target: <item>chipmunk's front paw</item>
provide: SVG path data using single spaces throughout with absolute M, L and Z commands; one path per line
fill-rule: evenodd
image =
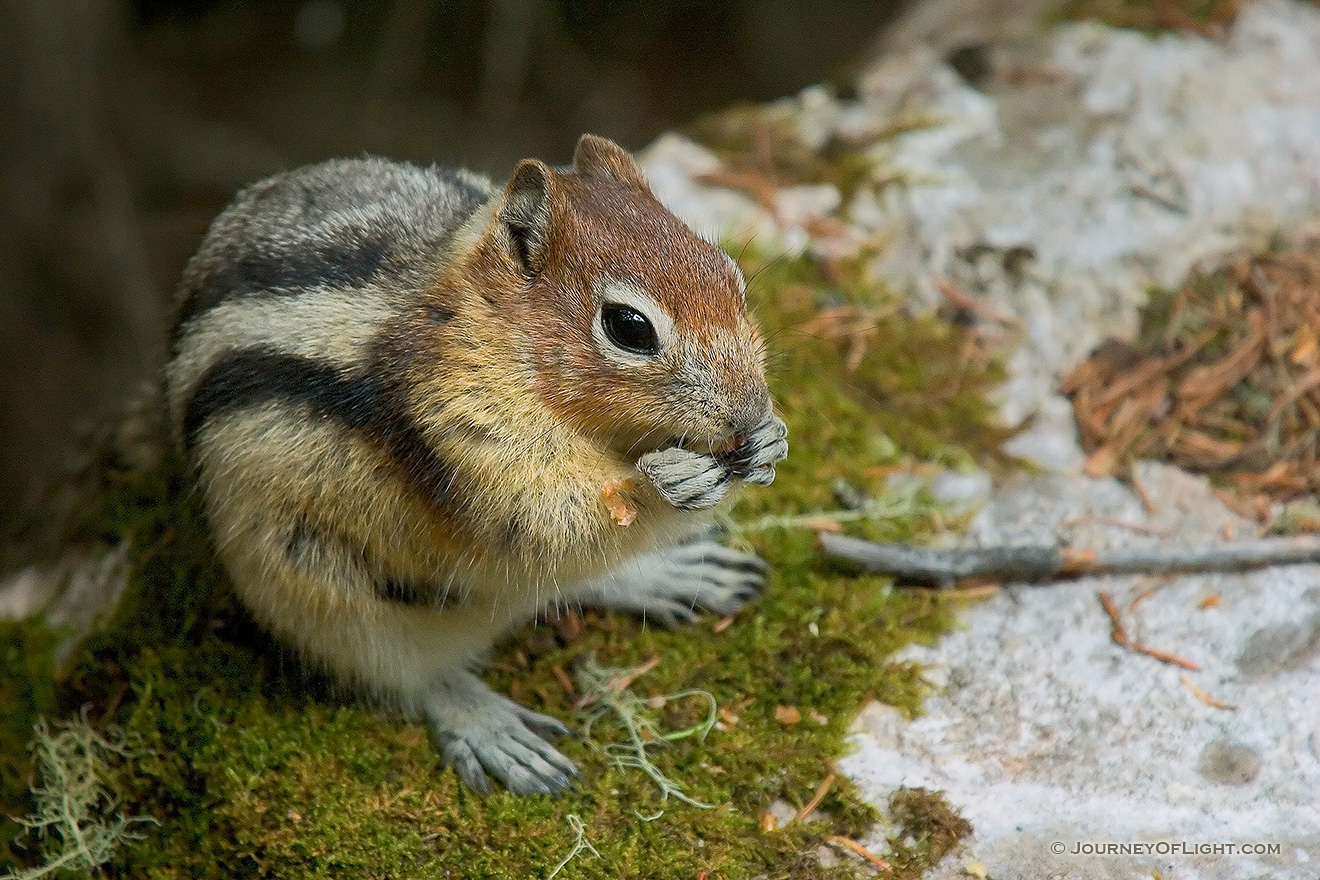
M 556 719 L 533 712 L 492 691 L 471 673 L 464 672 L 439 682 L 427 695 L 425 707 L 431 726 L 445 758 L 468 787 L 483 793 L 490 790 L 489 777 L 494 777 L 514 794 L 557 793 L 571 786 L 578 769 L 546 740 L 569 734 L 568 728 Z
M 788 453 L 787 426 L 779 416 L 772 414 L 757 427 L 739 447 L 723 458 L 723 462 L 729 470 L 747 482 L 763 485 L 771 485 L 775 476 L 774 465 L 786 458 Z
M 768 565 L 759 557 L 724 546 L 711 540 L 712 530 L 702 530 L 682 543 L 636 556 L 570 591 L 572 603 L 625 610 L 672 628 L 691 622 L 701 610 L 710 610 L 722 616 L 733 615 L 765 586 Z
M 698 611 L 709 610 L 721 616 L 733 615 L 765 586 L 767 564 L 757 556 L 741 552 L 710 541 L 701 540 L 675 546 L 640 557 L 633 562 L 629 588 L 612 603 L 617 607 L 627 608 L 672 628 L 692 622 Z
M 637 467 L 654 485 L 660 495 L 675 508 L 686 510 L 708 509 L 717 505 L 730 488 L 733 475 L 729 468 L 713 455 L 694 452 L 678 447 L 645 454 L 638 460 Z

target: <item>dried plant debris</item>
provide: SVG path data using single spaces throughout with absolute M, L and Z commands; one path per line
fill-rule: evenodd
M 1113 26 L 1150 31 L 1181 31 L 1215 39 L 1220 38 L 1235 19 L 1242 5 L 1243 0 L 1147 0 L 1075 0 L 1063 6 L 1062 18 L 1097 20 Z
M 814 87 L 793 98 L 768 106 L 745 105 L 702 116 L 686 127 L 685 134 L 714 151 L 720 157 L 724 169 L 704 176 L 703 183 L 738 190 L 752 197 L 772 214 L 776 213 L 775 191 L 782 186 L 829 183 L 837 187 L 845 203 L 862 188 L 882 187 L 894 180 L 894 172 L 865 152 L 865 147 L 910 130 L 931 126 L 937 120 L 922 112 L 899 113 L 884 127 L 850 135 L 801 125 L 801 116 L 816 104 L 827 104 L 835 100 L 835 91 L 827 87 Z
M 1188 470 L 1218 476 L 1242 494 L 1282 501 L 1320 491 L 1320 246 L 1314 242 L 1306 248 L 1240 257 L 1213 271 L 1196 274 L 1175 293 L 1157 293 L 1145 313 L 1142 333 L 1135 344 L 1110 341 L 1066 377 L 1062 390 L 1071 397 L 1091 475 L 1127 477 L 1136 458 L 1162 458 Z
M 938 863 L 973 833 L 973 827 L 944 798 L 942 793 L 921 788 L 899 788 L 890 797 L 889 812 L 895 829 L 889 840 L 893 876 L 900 878 L 922 878 L 928 869 Z

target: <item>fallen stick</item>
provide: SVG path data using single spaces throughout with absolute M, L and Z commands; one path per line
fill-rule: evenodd
M 1044 582 L 1089 575 L 1160 574 L 1247 570 L 1276 565 L 1320 563 L 1320 542 L 1313 540 L 1262 540 L 1189 547 L 1152 546 L 1102 551 L 1044 546 L 1009 546 L 957 549 L 931 549 L 902 544 L 883 544 L 821 530 L 817 536 L 819 547 L 827 557 L 856 565 L 865 572 L 891 574 L 899 578 L 949 588 L 961 580 L 972 578 L 1017 582 Z

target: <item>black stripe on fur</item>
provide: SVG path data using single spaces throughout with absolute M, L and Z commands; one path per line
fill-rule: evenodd
M 232 351 L 215 362 L 199 380 L 184 415 L 183 431 L 187 449 L 191 454 L 206 422 L 226 412 L 276 402 L 298 408 L 313 418 L 334 420 L 376 442 L 388 451 L 412 485 L 436 506 L 452 507 L 460 500 L 450 497 L 454 476 L 451 468 L 434 454 L 398 399 L 376 374 L 353 375 L 318 360 L 260 347 Z
M 256 239 L 244 243 L 242 254 L 205 275 L 200 284 L 186 292 L 178 317 L 178 326 L 228 300 L 259 295 L 296 295 L 318 288 L 358 289 L 382 277 L 398 277 L 403 269 L 391 256 L 391 244 L 383 234 L 361 236 L 342 243 L 315 246 L 302 242 L 297 249 L 282 249 L 272 242 Z

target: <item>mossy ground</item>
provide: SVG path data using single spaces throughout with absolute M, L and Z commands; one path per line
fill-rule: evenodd
M 813 819 L 763 833 L 757 819 L 777 797 L 799 807 L 809 799 L 844 748 L 847 725 L 864 700 L 878 698 L 915 715 L 926 691 L 918 668 L 887 659 L 905 643 L 932 641 L 953 623 L 950 601 L 894 589 L 885 578 L 841 576 L 818 560 L 810 530 L 737 530 L 774 568 L 765 596 L 725 628 L 711 617 L 675 633 L 645 628 L 634 618 L 600 613 L 520 629 L 494 655 L 492 685 L 535 708 L 575 723 L 574 698 L 562 681 L 588 653 L 605 667 L 660 662 L 631 686 L 644 697 L 697 688 L 712 693 L 722 710 L 720 729 L 652 751 L 653 762 L 710 810 L 659 798 L 655 784 L 641 773 L 611 768 L 598 746 L 578 739 L 561 747 L 583 769 L 579 789 L 558 798 L 471 794 L 441 763 L 424 727 L 340 693 L 258 632 L 233 599 L 212 559 L 195 501 L 177 470 L 167 474 L 120 474 L 107 513 L 106 537 L 133 540 L 133 577 L 128 598 L 111 626 L 81 649 L 71 671 L 57 683 L 42 666 L 50 640 L 32 625 L 5 629 L 3 699 L 13 710 L 0 729 L 0 813 L 29 812 L 30 760 L 21 747 L 38 715 L 69 716 L 84 710 L 94 726 L 118 725 L 134 743 L 134 757 L 119 763 L 109 784 L 122 815 L 149 817 L 104 869 L 107 875 L 133 877 L 546 877 L 575 846 L 574 815 L 590 844 L 562 867 L 559 877 L 849 877 L 857 862 L 822 868 L 816 851 L 827 835 L 862 837 L 879 817 L 844 778 L 834 784 Z M 983 399 L 999 376 L 970 349 L 965 331 L 934 318 L 907 318 L 856 273 L 807 261 L 748 258 L 751 292 L 774 354 L 770 380 L 791 432 L 792 450 L 772 489 L 750 489 L 733 515 L 736 524 L 833 507 L 830 483 L 840 477 L 878 496 L 887 473 L 933 461 L 952 466 L 986 458 L 1002 438 Z M 893 805 L 896 876 L 916 876 L 968 830 L 937 796 L 924 794 Z M 844 304 L 875 312 L 864 359 L 850 372 L 843 347 L 800 330 L 823 308 Z M 878 538 L 920 540 L 941 527 L 937 508 L 917 500 L 889 519 L 862 523 L 855 530 Z M 707 711 L 701 699 L 677 699 L 658 710 L 664 729 L 686 728 Z M 7 842 L 19 828 L 6 824 L 0 863 L 29 864 L 40 854 Z M 777 707 L 798 708 L 802 720 L 788 725 L 775 718 Z

